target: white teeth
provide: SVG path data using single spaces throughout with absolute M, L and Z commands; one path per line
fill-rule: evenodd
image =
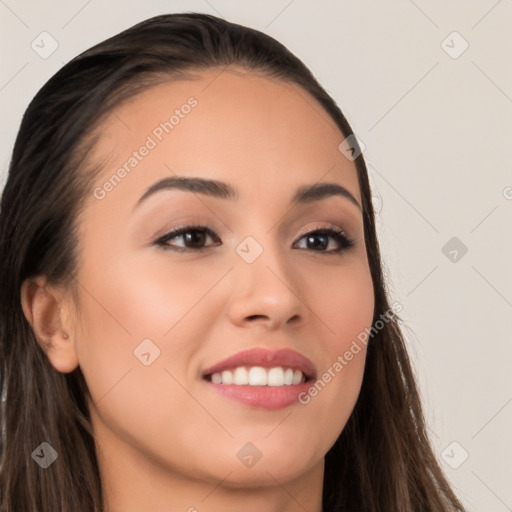
M 221 373 L 222 383 L 228 384 L 232 384 L 233 382 L 233 375 L 231 371 L 224 371 Z
M 249 384 L 249 375 L 247 370 L 243 367 L 238 367 L 234 372 L 234 374 L 233 383 L 237 385 L 245 385 Z
M 304 381 L 303 374 L 300 370 L 294 370 L 290 368 L 277 367 L 271 368 L 266 368 L 256 366 L 248 368 L 242 367 L 238 367 L 232 371 L 226 370 L 211 375 L 211 383 L 220 384 L 248 385 L 257 386 L 272 386 L 297 385 Z
M 267 382 L 269 386 L 283 386 L 284 384 L 284 373 L 283 368 L 279 367 L 275 368 L 271 368 L 268 372 Z
M 259 367 L 252 367 L 249 371 L 249 384 L 253 386 L 263 386 L 267 385 L 267 372 L 265 368 Z

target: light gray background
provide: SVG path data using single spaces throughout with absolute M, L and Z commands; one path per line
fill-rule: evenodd
M 1 178 L 3 182 L 21 116 L 34 94 L 65 62 L 92 45 L 144 19 L 157 14 L 184 11 L 206 12 L 264 31 L 284 43 L 306 63 L 344 111 L 365 148 L 378 214 L 379 233 L 393 299 L 402 303 L 408 341 L 421 388 L 426 413 L 437 454 L 459 496 L 471 511 L 499 512 L 512 510 L 512 388 L 511 384 L 512 272 L 511 212 L 512 208 L 512 69 L 510 65 L 512 16 L 512 0 L 435 1 L 417 0 L 359 1 L 310 1 L 298 0 L 239 2 L 233 0 L 161 1 L 54 0 L 50 1 L 0 0 L 1 36 L 3 63 L 0 78 L 0 100 L 3 117 L 0 151 Z M 31 48 L 32 41 L 48 49 L 50 40 L 40 41 L 45 30 L 59 43 L 56 51 L 44 60 Z M 452 237 L 458 237 L 456 253 L 441 250 Z M 469 250 L 461 257 L 460 242 Z M 470 45 L 460 56 L 453 58 L 466 44 Z

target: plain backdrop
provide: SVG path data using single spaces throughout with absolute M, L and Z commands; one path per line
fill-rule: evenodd
M 0 79 L 0 99 L 2 118 L 0 153 L 0 180 L 5 180 L 13 144 L 23 112 L 36 92 L 59 68 L 78 53 L 136 23 L 157 14 L 190 11 L 213 14 L 265 32 L 278 39 L 305 62 L 343 110 L 364 146 L 378 217 L 378 230 L 392 298 L 405 306 L 401 314 L 408 326 L 405 333 L 418 378 L 434 447 L 451 483 L 470 511 L 503 512 L 512 510 L 512 387 L 511 383 L 512 263 L 512 69 L 510 65 L 512 14 L 512 0 L 434 1 L 418 0 L 360 1 L 315 1 L 295 0 L 246 2 L 230 0 L 165 1 L 109 0 L 54 0 L 43 2 L 20 0 L 0 0 L 2 63 Z

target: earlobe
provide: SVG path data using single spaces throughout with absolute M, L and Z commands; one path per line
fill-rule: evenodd
M 75 347 L 75 341 L 69 333 L 73 331 L 71 325 L 67 325 L 68 318 L 63 316 L 62 305 L 64 296 L 62 292 L 48 285 L 45 277 L 40 276 L 26 280 L 21 287 L 21 302 L 24 315 L 34 331 L 35 337 L 56 370 L 63 373 L 69 373 L 78 367 L 78 359 Z

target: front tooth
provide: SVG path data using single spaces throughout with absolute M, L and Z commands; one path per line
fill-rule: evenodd
M 233 374 L 231 371 L 227 370 L 223 371 L 222 371 L 221 375 L 222 379 L 222 384 L 232 384 L 233 382 Z
M 293 376 L 292 384 L 295 385 L 300 384 L 302 380 L 302 372 L 299 370 L 295 370 Z
M 248 373 L 249 385 L 256 386 L 263 386 L 267 385 L 267 371 L 262 367 L 251 367 Z
M 292 385 L 293 381 L 293 377 L 294 373 L 293 369 L 289 368 L 288 367 L 284 373 L 284 384 L 287 385 Z
M 236 385 L 245 385 L 249 384 L 249 374 L 247 370 L 243 367 L 239 367 L 234 371 L 233 382 Z
M 284 372 L 282 367 L 274 367 L 276 368 L 271 368 L 268 372 L 268 386 L 283 386 L 284 384 Z

